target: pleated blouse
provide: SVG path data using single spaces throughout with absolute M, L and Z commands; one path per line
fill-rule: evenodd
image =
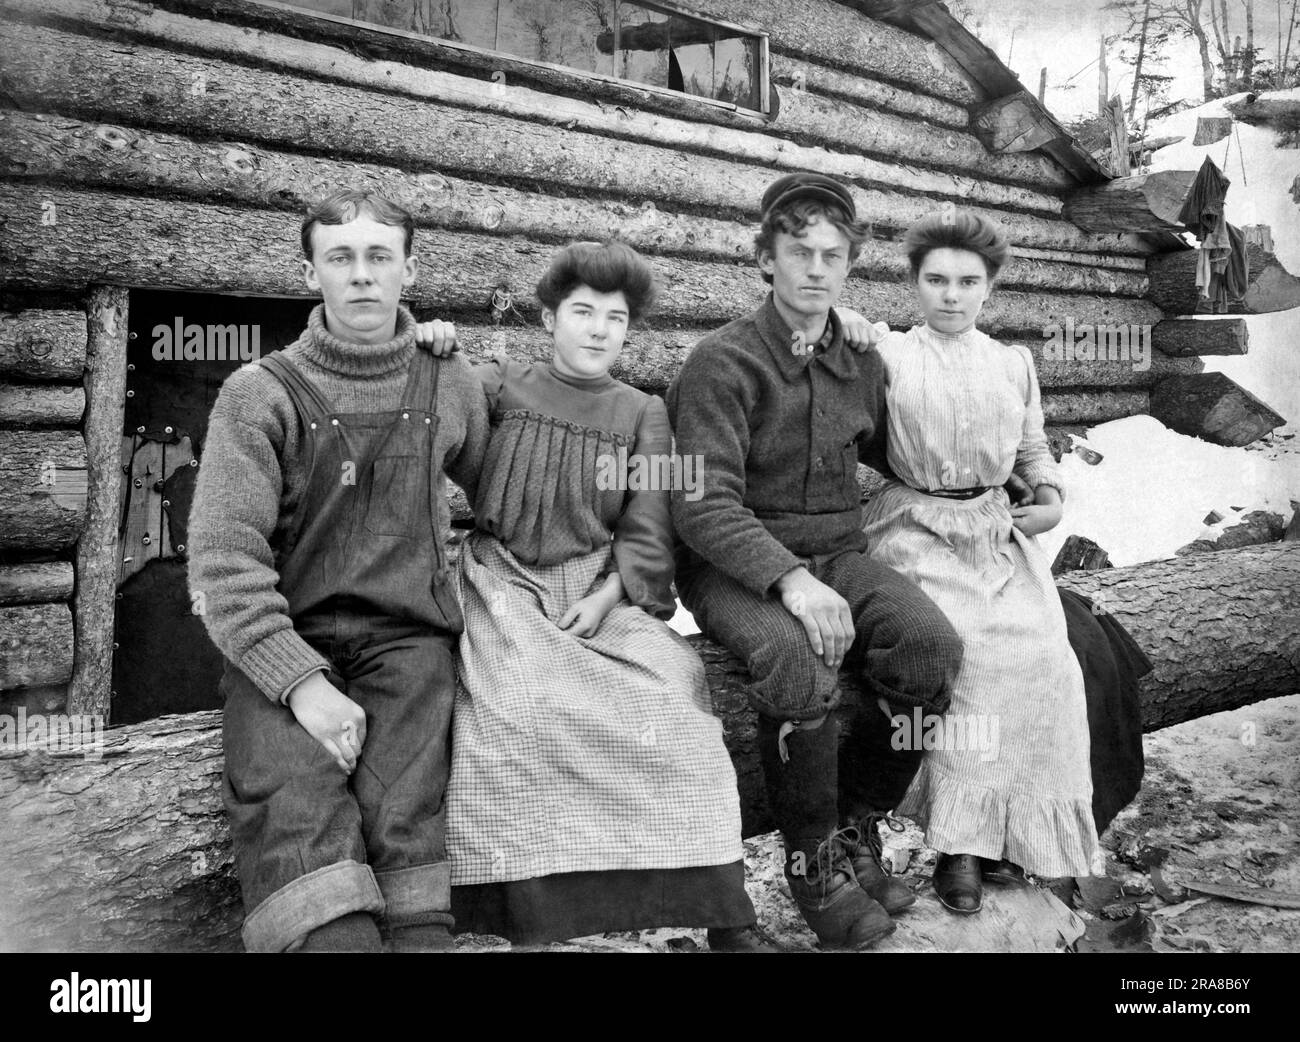
M 632 489 L 622 475 L 634 470 L 636 456 L 655 461 L 656 473 L 672 453 L 672 437 L 664 401 L 607 376 L 580 379 L 559 373 L 551 363 L 522 364 L 502 356 L 475 367 L 487 397 L 491 434 L 473 505 L 477 526 L 499 539 L 520 562 L 545 568 L 613 544 L 611 569 L 617 568 L 630 602 L 665 620 L 674 613 L 672 540 L 668 486 Z
M 1047 484 L 1065 492 L 1045 435 L 1040 390 L 1032 357 L 1025 346 L 1000 342 L 977 330 L 950 336 L 920 324 L 905 332 L 891 332 L 877 345 L 885 365 L 888 413 L 888 462 L 898 479 L 916 489 L 933 490 L 1002 486 L 1013 470 L 1032 487 Z

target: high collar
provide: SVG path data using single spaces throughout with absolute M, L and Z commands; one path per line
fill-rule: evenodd
M 559 371 L 554 364 L 554 361 L 546 364 L 547 371 L 552 378 L 568 386 L 581 390 L 595 392 L 603 390 L 613 385 L 615 380 L 608 372 L 592 377 L 583 377 L 566 374 Z
M 955 347 L 968 346 L 976 342 L 982 335 L 974 326 L 961 333 L 947 333 L 936 330 L 927 323 L 922 323 L 914 327 L 918 335 L 924 338 L 941 349 Z
M 311 312 L 306 333 L 303 339 L 303 353 L 308 360 L 328 371 L 350 377 L 380 377 L 409 365 L 415 350 L 415 319 L 405 307 L 398 306 L 396 334 L 392 340 L 376 344 L 361 344 L 340 340 L 326 329 L 324 304 L 319 304 Z
M 770 291 L 757 316 L 757 325 L 760 336 L 773 358 L 778 369 L 789 383 L 797 380 L 814 360 L 820 362 L 836 377 L 847 380 L 856 378 L 859 373 L 858 364 L 853 351 L 845 344 L 841 323 L 832 307 L 827 318 L 832 330 L 830 345 L 822 352 L 796 354 L 791 350 L 794 332 L 776 308 L 773 295 Z

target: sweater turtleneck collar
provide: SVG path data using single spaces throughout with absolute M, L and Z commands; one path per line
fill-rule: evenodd
M 303 345 L 304 355 L 311 362 L 330 372 L 352 377 L 381 377 L 409 365 L 415 350 L 415 321 L 409 310 L 399 305 L 397 315 L 396 334 L 393 339 L 377 344 L 361 344 L 340 340 L 326 329 L 324 304 L 319 304 L 311 312 Z
M 607 372 L 593 377 L 582 377 L 563 373 L 556 368 L 554 362 L 549 362 L 546 369 L 552 377 L 561 382 L 577 389 L 589 391 L 600 391 L 613 385 L 616 380 Z

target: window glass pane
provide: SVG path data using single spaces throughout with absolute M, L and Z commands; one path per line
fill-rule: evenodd
M 615 57 L 616 75 L 697 95 L 758 109 L 759 40 L 739 31 L 687 16 L 657 11 L 629 1 L 618 4 L 619 22 L 618 53 Z
M 522 58 L 608 75 L 758 110 L 761 102 L 761 39 L 699 18 L 659 10 L 633 0 L 287 0 L 294 5 L 307 10 L 462 43 Z

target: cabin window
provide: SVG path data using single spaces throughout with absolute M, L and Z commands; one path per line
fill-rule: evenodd
M 768 55 L 766 35 L 683 12 L 670 5 L 629 0 L 288 0 L 287 6 L 305 9 L 330 19 L 359 23 L 404 35 L 431 37 L 468 47 L 504 53 L 523 60 L 549 64 L 682 93 L 759 112 L 767 112 Z

